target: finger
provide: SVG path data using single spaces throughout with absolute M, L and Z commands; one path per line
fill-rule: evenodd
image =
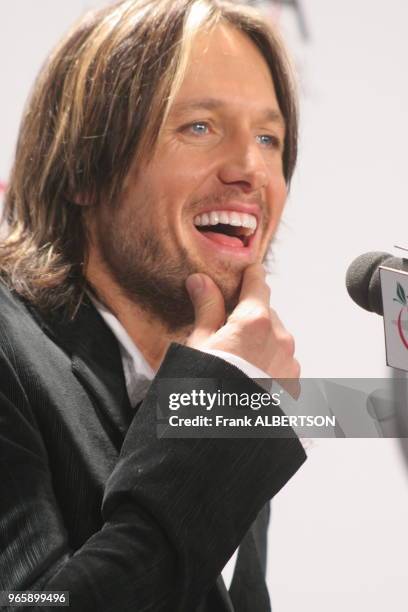
M 244 314 L 256 308 L 260 308 L 262 310 L 269 310 L 270 294 L 270 289 L 265 279 L 265 271 L 262 264 L 257 263 L 249 266 L 244 271 L 238 306 L 235 310 L 234 313 L 239 315 Z
M 198 346 L 204 342 L 208 337 L 219 329 L 225 323 L 225 307 L 223 295 L 218 287 L 210 277 L 204 274 L 198 274 L 189 275 L 186 281 L 186 288 L 188 292 L 194 308 L 195 318 L 194 328 L 187 341 L 187 345 L 193 347 Z
M 269 311 L 271 322 L 276 334 L 277 335 L 281 333 L 287 333 L 286 329 L 282 321 L 275 310 L 273 308 L 269 308 Z
M 299 398 L 301 391 L 301 385 L 300 381 L 301 371 L 301 367 L 298 361 L 293 357 L 287 369 L 285 374 L 285 378 L 280 377 L 278 380 L 282 387 L 291 395 L 293 399 L 297 400 Z
M 283 379 L 276 379 L 277 382 L 290 394 L 293 399 L 298 400 L 301 392 L 301 384 L 299 379 L 295 378 L 291 379 L 292 378 L 287 378 Z

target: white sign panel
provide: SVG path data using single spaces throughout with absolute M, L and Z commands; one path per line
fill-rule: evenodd
M 393 269 L 385 267 L 380 267 L 380 272 L 384 317 L 384 324 L 387 364 L 392 367 L 408 371 L 408 272 Z

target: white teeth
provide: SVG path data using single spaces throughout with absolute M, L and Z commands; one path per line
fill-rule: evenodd
M 229 224 L 233 226 L 242 226 L 241 215 L 238 213 L 234 212 L 230 212 L 229 217 Z
M 201 225 L 205 226 L 210 224 L 210 219 L 208 214 L 207 213 L 203 213 L 201 216 Z
M 243 214 L 242 217 L 242 223 L 243 227 L 249 228 L 255 230 L 257 226 L 257 221 L 255 217 L 251 215 L 247 214 Z
M 218 213 L 215 211 L 211 211 L 209 215 L 210 219 L 210 224 L 212 225 L 216 225 L 220 222 Z
M 222 210 L 220 211 L 212 211 L 198 215 L 194 219 L 194 224 L 197 226 L 204 226 L 222 224 L 228 224 L 235 227 L 243 227 L 253 231 L 249 233 L 254 233 L 257 227 L 257 219 L 254 215 L 245 213 L 239 213 L 235 211 L 228 211 Z

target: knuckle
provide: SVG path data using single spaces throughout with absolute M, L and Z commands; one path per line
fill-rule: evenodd
M 247 326 L 252 333 L 257 334 L 268 335 L 272 329 L 272 325 L 268 310 L 259 309 L 259 311 L 255 312 L 248 318 L 247 322 Z
M 217 299 L 212 296 L 203 299 L 200 306 L 202 311 L 203 310 L 210 310 L 214 309 L 217 305 Z

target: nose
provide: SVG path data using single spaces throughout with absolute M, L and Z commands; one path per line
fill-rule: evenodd
M 219 166 L 218 175 L 219 180 L 225 185 L 232 186 L 238 186 L 246 193 L 250 193 L 261 189 L 267 185 L 269 178 L 269 171 L 262 151 L 252 135 L 236 137 L 228 143 L 228 147 Z

